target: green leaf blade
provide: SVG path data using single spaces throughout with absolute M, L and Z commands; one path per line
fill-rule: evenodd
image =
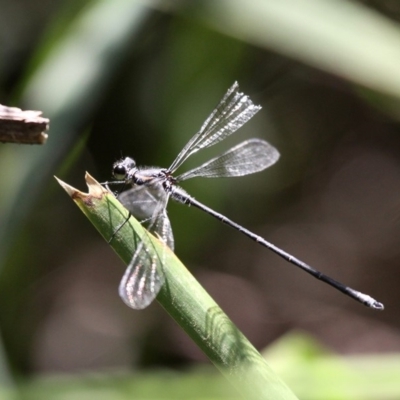
M 164 244 L 145 230 L 138 221 L 131 217 L 127 220 L 128 212 L 111 193 L 106 190 L 91 177 L 87 174 L 86 179 L 89 189 L 89 193 L 85 194 L 60 181 L 61 185 L 102 235 L 105 239 L 109 240 L 119 226 L 120 228 L 111 243 L 112 247 L 126 264 L 130 262 L 133 254 L 141 238 L 145 236 L 152 242 L 151 244 L 165 262 L 163 269 L 165 276 L 165 282 L 156 298 L 164 308 L 195 342 L 234 387 L 246 398 L 257 399 L 296 399 L 296 397 L 267 364 L 264 359 L 208 294 L 170 249 L 166 248 Z M 127 222 L 121 227 L 123 221 Z

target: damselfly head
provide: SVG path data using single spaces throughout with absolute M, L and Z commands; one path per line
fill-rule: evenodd
M 115 179 L 119 180 L 123 180 L 127 178 L 129 172 L 134 169 L 136 170 L 136 164 L 134 160 L 131 158 L 127 157 L 114 163 L 112 170 L 112 174 Z

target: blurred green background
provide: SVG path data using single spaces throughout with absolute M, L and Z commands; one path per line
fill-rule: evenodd
M 281 160 L 270 169 L 254 176 L 217 180 L 195 179 L 184 186 L 193 196 L 331 276 L 384 302 L 385 312 L 371 311 L 311 278 L 249 240 L 197 210 L 170 203 L 169 212 L 176 240 L 176 253 L 233 320 L 301 399 L 400 399 L 400 315 L 399 311 L 400 253 L 400 4 L 396 1 L 293 0 L 125 1 L 52 1 L 0 0 L 0 104 L 41 111 L 51 120 L 48 140 L 44 147 L 0 144 L 0 324 L 2 341 L 0 355 L 0 396 L 32 399 L 81 398 L 112 399 L 139 398 L 232 398 L 236 397 L 197 348 L 156 303 L 141 312 L 130 310 L 118 297 L 117 288 L 125 267 L 56 183 L 53 174 L 84 191 L 84 172 L 88 171 L 101 182 L 110 179 L 112 163 L 122 156 L 133 156 L 138 164 L 167 166 L 197 130 L 235 79 L 247 95 L 264 108 L 247 125 L 225 142 L 192 158 L 184 167 L 188 169 L 246 138 L 261 137 L 280 149 Z

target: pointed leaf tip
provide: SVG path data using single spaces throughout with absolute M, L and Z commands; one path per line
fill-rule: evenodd
M 79 191 L 61 180 L 55 176 L 54 177 L 60 185 L 67 193 L 71 198 Z
M 95 196 L 96 197 L 100 197 L 105 194 L 109 194 L 110 192 L 105 188 L 87 172 L 86 172 L 85 176 L 85 180 L 89 190 L 89 195 Z
M 84 193 L 77 189 L 64 182 L 55 176 L 55 178 L 63 189 L 65 190 L 70 197 L 74 199 L 76 198 L 80 198 L 85 201 L 87 198 L 92 197 L 101 198 L 105 194 L 109 194 L 110 192 L 94 179 L 90 174 L 86 172 L 85 176 L 85 180 L 88 187 L 88 193 Z

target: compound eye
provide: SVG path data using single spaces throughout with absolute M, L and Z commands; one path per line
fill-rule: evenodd
M 127 170 L 125 166 L 121 165 L 115 165 L 113 168 L 113 175 L 117 180 L 121 180 L 125 179 L 127 172 Z

